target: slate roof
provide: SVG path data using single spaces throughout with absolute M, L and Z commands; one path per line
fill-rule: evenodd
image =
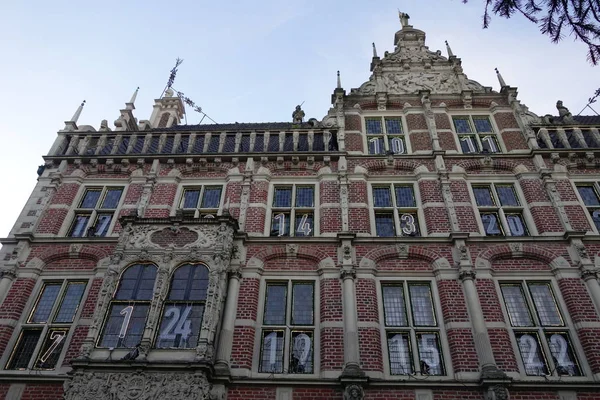
M 169 128 L 155 128 L 154 131 L 268 131 L 300 129 L 320 129 L 307 122 L 303 122 L 302 124 L 294 124 L 290 122 L 275 122 L 253 123 L 239 123 L 214 124 L 181 125 L 173 126 Z
M 589 125 L 600 125 L 600 116 L 598 115 L 592 115 L 590 116 L 574 116 L 574 119 L 578 122 L 582 124 Z

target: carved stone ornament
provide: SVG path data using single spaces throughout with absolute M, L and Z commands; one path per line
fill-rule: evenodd
M 499 385 L 495 385 L 490 387 L 489 387 L 487 391 L 485 393 L 485 400 L 508 400 L 509 398 L 509 393 L 507 388 L 503 386 Z
M 128 373 L 118 372 L 114 373 L 98 372 L 75 372 L 73 378 L 65 383 L 65 400 L 141 400 L 180 399 L 199 400 L 210 399 L 211 385 L 204 374 L 200 373 L 156 373 L 142 372 Z
M 470 269 L 466 269 L 459 272 L 459 278 L 461 281 L 468 280 L 474 280 L 476 277 L 476 273 L 474 270 Z
M 130 248 L 138 249 L 143 248 L 149 249 L 172 248 L 189 248 L 193 247 L 208 248 L 215 246 L 217 237 L 215 229 L 210 226 L 198 225 L 187 227 L 181 227 L 175 226 L 163 228 L 152 225 L 127 225 L 124 230 L 119 242 L 125 249 Z
M 363 388 L 359 385 L 355 384 L 352 384 L 345 387 L 343 398 L 345 400 L 363 400 L 364 398 L 364 392 Z
M 14 267 L 10 268 L 1 268 L 0 271 L 0 279 L 7 278 L 13 280 L 16 278 L 17 272 L 16 268 Z

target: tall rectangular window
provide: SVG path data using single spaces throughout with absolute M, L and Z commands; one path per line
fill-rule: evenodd
M 439 326 L 436 316 L 431 288 L 429 282 L 414 282 L 398 281 L 396 282 L 384 282 L 381 287 L 382 291 L 385 324 L 390 371 L 392 375 L 411 375 L 417 372 L 423 375 L 445 375 L 440 338 Z
M 279 185 L 274 187 L 272 207 L 270 236 L 294 236 L 298 237 L 313 236 L 314 231 L 315 190 L 313 185 L 302 185 Z
M 412 184 L 379 184 L 372 187 L 376 234 L 380 237 L 403 236 L 421 236 L 417 208 L 417 203 L 413 186 Z
M 600 231 L 600 198 L 597 184 L 592 183 L 586 184 L 582 183 L 576 185 L 579 194 L 584 203 L 593 222 L 597 230 Z
M 26 322 L 22 326 L 18 339 L 7 364 L 5 369 L 16 370 L 35 369 L 52 370 L 56 368 L 59 359 L 65 346 L 66 339 L 82 300 L 86 285 L 86 281 L 49 281 L 44 283 Z
M 487 185 L 475 184 L 472 185 L 473 192 L 485 234 L 488 236 L 502 236 L 506 235 L 515 236 L 525 236 L 529 235 L 523 215 L 523 207 L 520 202 L 516 191 L 513 184 L 496 183 Z
M 314 281 L 284 281 L 282 282 L 267 282 L 266 288 L 262 326 L 259 366 L 259 372 L 271 373 L 308 374 L 314 373 L 314 360 L 315 304 Z
M 535 376 L 554 375 L 578 376 L 582 375 L 571 341 L 569 329 L 564 322 L 550 283 L 544 282 L 518 281 L 520 282 L 504 282 L 500 284 L 505 306 L 526 374 Z
M 495 153 L 502 152 L 498 144 L 498 139 L 488 116 L 466 116 L 456 116 L 452 117 L 455 130 L 458 136 L 460 146 L 463 153 Z
M 95 187 L 91 188 L 87 188 L 75 212 L 75 216 L 69 232 L 69 236 L 74 237 L 102 237 L 107 235 L 110 230 L 122 197 L 123 187 Z
M 370 117 L 365 119 L 367 141 L 369 154 L 384 154 L 388 153 L 395 154 L 407 154 L 407 145 L 401 117 Z
M 192 213 L 196 217 L 205 217 L 214 216 L 217 212 L 221 204 L 222 186 L 217 185 L 213 186 L 206 185 L 204 186 L 188 186 L 184 187 L 180 202 L 179 208 L 186 212 Z

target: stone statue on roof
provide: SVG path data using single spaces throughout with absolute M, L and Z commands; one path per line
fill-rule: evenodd
M 297 105 L 292 115 L 294 125 L 295 124 L 301 124 L 305 115 L 305 112 L 302 110 L 300 105 Z
M 398 11 L 400 21 L 403 28 L 407 26 L 409 26 L 409 20 L 410 16 L 406 13 L 405 13 Z
M 564 106 L 562 101 L 558 100 L 556 104 L 556 107 L 559 113 L 559 117 L 562 122 L 565 123 L 573 123 L 575 122 L 572 115 L 567 107 Z

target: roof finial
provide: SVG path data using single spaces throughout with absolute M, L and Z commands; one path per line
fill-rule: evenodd
M 79 117 L 86 102 L 86 100 L 83 100 L 83 101 L 77 109 L 75 113 L 71 119 L 70 122 L 74 122 L 75 123 L 77 122 Z
M 448 41 L 445 41 L 446 47 L 448 54 L 449 57 L 453 57 L 454 55 L 451 49 L 449 43 L 448 45 Z
M 401 12 L 398 8 L 398 13 L 400 21 L 402 28 L 409 26 L 409 20 L 410 16 L 408 14 Z
M 373 41 L 372 45 L 373 51 L 373 56 L 374 58 L 378 58 L 376 47 L 375 43 Z
M 341 89 L 342 88 L 341 83 L 340 72 L 338 69 L 337 74 L 337 89 Z
M 135 109 L 134 105 L 139 89 L 139 87 L 137 87 L 130 100 L 127 104 L 126 102 L 126 109 L 131 110 Z
M 503 78 L 498 69 L 499 68 L 495 68 L 496 73 L 501 87 L 503 87 L 507 86 Z

